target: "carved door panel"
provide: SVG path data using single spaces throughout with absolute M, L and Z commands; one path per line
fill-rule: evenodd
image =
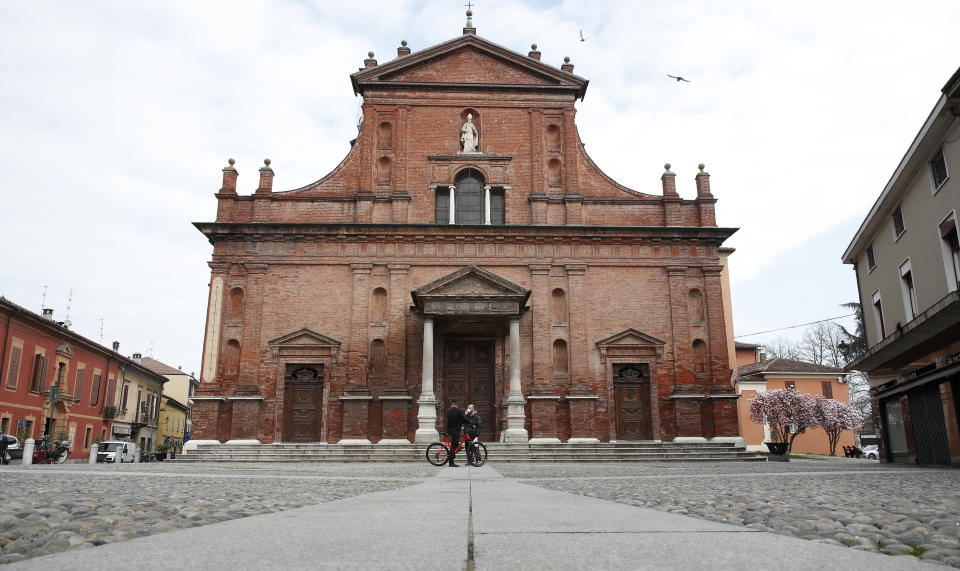
M 617 424 L 617 440 L 652 440 L 649 388 L 649 383 L 636 383 L 615 385 Z
M 289 373 L 286 380 L 285 389 L 284 424 L 284 440 L 288 442 L 314 442 L 319 441 L 323 384 L 322 366 L 305 366 L 296 368 Z
M 492 341 L 472 341 L 449 339 L 445 342 L 444 363 L 444 378 L 445 384 L 443 414 L 445 414 L 453 400 L 459 403 L 460 408 L 465 409 L 468 404 L 474 404 L 482 416 L 483 424 L 481 440 L 494 440 L 495 364 L 494 345 Z M 445 427 L 445 417 L 441 424 Z
M 652 440 L 652 415 L 650 397 L 650 384 L 651 380 L 649 363 L 618 363 L 613 366 L 613 378 L 615 397 L 616 431 L 618 440 Z

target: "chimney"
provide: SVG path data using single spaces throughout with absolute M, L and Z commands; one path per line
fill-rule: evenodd
M 119 341 L 113 341 L 112 346 L 112 350 L 115 352 L 119 352 L 119 349 L 120 345 Z
M 463 29 L 463 35 L 476 35 L 476 29 L 473 24 L 472 19 L 472 10 L 468 9 L 466 12 L 467 19 L 466 20 L 465 26 Z
M 571 61 L 569 57 L 564 57 L 564 62 L 562 66 L 561 64 L 561 70 L 568 73 L 572 73 L 574 69 L 574 65 L 569 62 Z
M 531 50 L 528 54 L 528 57 L 539 61 L 541 58 L 541 52 L 537 50 L 537 44 L 531 44 Z
M 51 308 L 43 308 L 42 311 L 42 317 L 47 320 L 49 321 L 53 321 L 53 316 L 54 310 Z
M 698 165 L 699 171 L 695 178 L 698 198 L 713 198 L 710 189 L 709 173 L 704 171 L 705 165 L 701 163 Z
M 271 162 L 270 158 L 264 158 L 264 167 L 259 169 L 260 175 L 260 179 L 259 186 L 255 194 L 272 194 L 272 183 L 274 175 L 274 172 L 270 166 Z
M 364 60 L 364 69 L 369 68 L 377 66 L 377 60 L 373 58 L 375 55 L 373 51 L 369 51 L 368 54 L 368 58 Z
M 669 163 L 664 164 L 665 171 L 661 177 L 663 193 L 664 197 L 678 198 L 678 194 L 676 188 L 675 178 L 676 174 L 670 171 L 671 164 Z
M 133 353 L 132 358 L 133 361 L 137 364 L 142 364 L 142 354 L 140 353 Z
M 228 158 L 228 166 L 222 169 L 223 174 L 222 187 L 219 193 L 237 195 L 236 190 L 238 173 L 234 167 L 235 161 L 233 158 Z
M 406 40 L 401 40 L 401 46 L 397 48 L 397 54 L 398 58 L 407 56 L 411 54 L 411 49 L 409 48 Z

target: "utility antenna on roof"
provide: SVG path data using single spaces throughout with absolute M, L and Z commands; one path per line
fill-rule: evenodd
M 150 342 L 148 356 L 152 358 L 154 357 L 154 342 L 151 340 Z
M 101 317 L 99 320 L 100 324 L 99 343 L 102 344 L 103 334 L 104 319 Z
M 42 294 L 41 309 L 45 308 L 45 299 L 47 294 L 48 286 L 45 284 L 43 284 L 40 286 L 42 290 Z
M 72 288 L 71 288 L 68 293 L 68 298 L 66 306 L 66 311 L 65 322 L 69 321 L 72 302 Z

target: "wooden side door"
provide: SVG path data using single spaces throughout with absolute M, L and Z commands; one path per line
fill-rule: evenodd
M 631 383 L 629 384 L 615 384 L 615 397 L 617 436 L 617 440 L 652 440 L 652 426 L 650 410 L 649 383 Z
M 284 428 L 284 440 L 288 442 L 315 442 L 319 441 L 321 414 L 323 378 L 322 366 L 305 366 L 296 368 L 288 374 L 285 385 Z

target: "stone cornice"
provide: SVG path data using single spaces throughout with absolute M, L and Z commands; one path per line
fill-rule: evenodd
M 307 238 L 333 238 L 346 241 L 353 240 L 367 241 L 373 236 L 389 237 L 394 240 L 422 242 L 470 239 L 480 241 L 512 242 L 569 241 L 589 244 L 595 241 L 618 240 L 622 243 L 638 241 L 660 241 L 666 243 L 674 240 L 697 241 L 718 246 L 736 232 L 735 228 L 689 226 L 580 226 L 506 225 L 502 226 L 474 225 L 319 223 L 256 223 L 195 222 L 194 226 L 204 234 L 212 244 L 222 241 L 243 240 L 297 241 Z

